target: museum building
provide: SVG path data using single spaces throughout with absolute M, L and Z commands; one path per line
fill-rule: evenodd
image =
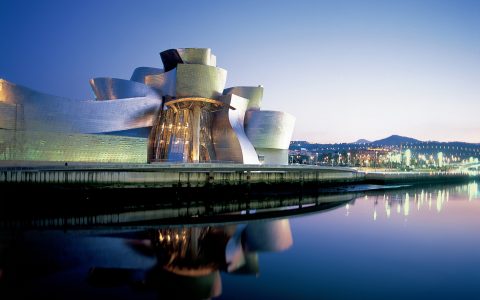
M 296 118 L 286 112 L 261 110 L 263 86 L 244 86 L 225 88 L 227 71 L 216 66 L 216 58 L 209 48 L 183 48 L 166 50 L 160 53 L 164 68 L 142 67 L 136 68 L 129 80 L 113 78 L 94 78 L 89 81 L 96 99 L 89 100 L 76 100 L 46 94 L 0 79 L 0 160 L 19 161 L 125 163 L 199 163 L 203 162 L 218 163 L 261 164 L 283 165 L 288 164 L 288 150 Z

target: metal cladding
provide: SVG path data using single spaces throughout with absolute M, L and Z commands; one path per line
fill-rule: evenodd
M 248 106 L 247 110 L 260 110 L 262 98 L 263 98 L 263 90 L 264 92 L 263 86 L 249 87 L 251 86 L 239 86 L 237 87 L 231 87 L 224 90 L 223 93 L 225 95 L 234 94 L 241 97 L 246 98 L 250 100 Z
M 100 134 L 89 134 L 15 130 L 0 129 L 0 160 L 28 161 L 85 162 L 120 163 L 124 162 L 137 163 L 145 163 L 147 152 L 147 140 L 143 138 L 104 135 Z
M 50 132 L 91 133 L 100 133 L 133 129 L 152 126 L 155 118 L 159 111 L 161 104 L 161 98 L 143 97 L 120 99 L 112 101 L 102 101 L 90 100 L 84 101 L 58 97 L 38 92 L 3 80 L 0 96 L 0 105 L 4 114 L 0 119 L 10 120 L 16 119 L 15 124 L 11 123 L 9 127 L 2 127 L 6 129 L 39 131 Z
M 258 156 L 253 146 L 247 137 L 244 130 L 244 118 L 248 103 L 248 99 L 243 98 L 235 95 L 226 95 L 221 97 L 221 101 L 226 104 L 222 109 L 216 112 L 214 117 L 212 134 L 216 156 L 219 161 L 227 161 L 246 164 L 259 164 Z
M 160 53 L 161 59 L 163 63 L 165 72 L 167 72 L 177 67 L 178 64 L 182 64 L 184 63 L 180 55 L 177 50 L 178 49 L 170 49 L 164 51 Z
M 199 64 L 203 65 L 216 66 L 216 58 L 211 52 L 211 48 L 179 48 L 176 49 L 180 56 L 184 64 Z
M 256 149 L 263 163 L 268 164 L 288 164 L 288 150 L 294 127 L 295 121 L 295 117 L 287 113 L 278 111 L 263 111 L 251 110 L 246 113 L 245 122 L 245 128 L 246 134 Z
M 171 70 L 175 68 L 180 64 L 196 64 L 212 66 L 216 66 L 216 56 L 212 54 L 210 48 L 179 48 L 177 49 L 172 49 L 166 50 L 160 53 L 161 58 L 166 72 Z
M 145 97 L 122 99 L 111 101 L 100 101 L 92 100 L 86 101 L 74 100 L 41 93 L 9 82 L 4 80 L 0 80 L 0 160 L 20 160 L 86 162 L 100 162 L 119 163 L 123 162 L 142 163 L 146 162 L 148 134 L 142 137 L 133 137 L 121 136 L 123 132 L 144 128 L 151 126 L 161 106 L 161 99 Z M 118 132 L 114 135 L 94 134 L 92 133 Z
M 283 112 L 260 111 L 263 94 L 263 86 L 250 87 L 246 86 L 225 88 L 227 71 L 216 66 L 216 57 L 209 48 L 181 48 L 167 50 L 160 53 L 164 68 L 139 67 L 134 70 L 130 80 L 102 77 L 89 80 L 96 98 L 92 100 L 76 100 L 44 94 L 0 79 L 0 159 L 59 161 L 124 162 L 150 162 L 173 161 L 194 163 L 199 162 L 227 162 L 247 164 L 285 164 L 288 160 L 288 148 L 293 129 L 295 118 Z
M 226 81 L 227 72 L 223 69 L 211 66 L 194 64 L 180 64 L 175 68 L 162 74 L 148 75 L 145 78 L 145 84 L 160 91 L 163 96 L 169 96 L 174 98 L 197 97 L 216 99 L 222 94 Z
M 288 149 L 293 132 L 295 121 L 295 117 L 288 113 L 277 111 L 247 111 L 245 119 L 245 130 L 247 135 L 254 146 L 260 148 Z
M 200 97 L 216 99 L 221 96 L 226 82 L 227 71 L 223 69 L 211 66 L 194 64 L 179 64 L 177 67 L 176 92 L 176 98 L 189 97 Z
M 216 66 L 217 62 L 216 56 L 212 54 L 211 53 L 210 60 L 210 64 L 208 65 L 215 66 Z
M 164 96 L 175 97 L 176 95 L 176 86 L 177 68 L 164 73 L 158 74 L 147 75 L 145 78 L 145 84 L 157 90 Z
M 17 120 L 17 105 L 15 104 L 8 103 L 4 102 L 0 102 L 0 129 L 12 129 L 19 128 L 23 125 L 22 124 L 21 120 Z
M 164 73 L 163 69 L 148 67 L 139 67 L 134 70 L 130 79 L 132 81 L 133 81 L 146 84 L 145 83 L 145 77 L 149 75 L 155 75 L 159 74 Z
M 128 80 L 113 78 L 103 77 L 98 78 L 94 78 L 89 81 L 92 89 L 95 95 L 97 100 L 111 100 L 127 98 L 145 97 L 160 98 L 160 96 L 150 87 L 142 83 L 137 82 Z

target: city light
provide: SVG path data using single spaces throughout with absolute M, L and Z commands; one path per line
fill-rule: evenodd
M 366 171 L 409 171 L 442 172 L 456 173 L 461 172 L 473 174 L 478 174 L 480 167 L 479 159 L 480 157 L 480 145 L 471 144 L 467 147 L 459 147 L 437 142 L 420 142 L 417 144 L 408 144 L 408 148 L 404 145 L 384 145 L 350 144 L 346 143 L 340 144 L 323 145 L 311 144 L 307 142 L 292 142 L 289 152 L 289 164 L 304 164 L 349 167 L 355 168 Z

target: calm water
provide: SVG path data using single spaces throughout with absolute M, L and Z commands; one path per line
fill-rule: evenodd
M 320 196 L 299 207 L 286 200 L 281 207 L 243 210 L 230 214 L 238 216 L 248 216 L 250 220 L 185 226 L 176 225 L 105 227 L 59 230 L 54 229 L 2 230 L 0 245 L 0 298 L 51 297 L 71 299 L 101 298 L 130 299 L 189 298 L 248 299 L 410 299 L 417 298 L 450 299 L 480 299 L 480 193 L 478 183 L 472 182 L 468 184 L 441 186 L 405 188 L 336 195 Z M 290 216 L 261 214 L 266 211 L 287 211 L 286 215 L 299 211 L 303 213 Z

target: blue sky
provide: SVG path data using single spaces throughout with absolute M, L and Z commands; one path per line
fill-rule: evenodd
M 162 66 L 158 52 L 169 48 L 190 47 L 210 47 L 217 56 L 218 66 L 228 70 L 227 86 L 263 84 L 265 88 L 263 109 L 288 111 L 298 118 L 294 138 L 314 142 L 349 142 L 360 138 L 379 139 L 391 134 L 405 135 L 425 140 L 480 142 L 480 1 L 443 0 L 361 1 L 150 1 L 39 1 L 3 0 L 0 4 L 0 77 L 47 93 L 81 99 L 93 97 L 87 80 L 93 77 L 109 76 L 128 79 L 136 66 Z

